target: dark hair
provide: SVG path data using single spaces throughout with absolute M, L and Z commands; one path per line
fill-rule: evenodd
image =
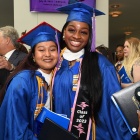
M 120 47 L 124 48 L 124 45 L 122 44 L 118 44 L 116 48 L 116 50 L 119 46 Z
M 69 22 L 66 22 L 63 27 L 62 30 L 60 37 L 60 48 L 61 50 L 65 48 L 66 46 L 66 44 L 63 38 L 63 34 L 66 27 L 68 26 Z
M 107 57 L 108 57 L 108 55 L 109 49 L 102 44 L 102 45 L 96 47 L 97 50 L 102 54 Z
M 89 26 L 90 36 L 87 45 L 85 47 L 85 51 L 83 59 L 81 66 L 81 81 L 80 85 L 82 85 L 82 90 L 86 90 L 88 94 L 90 101 L 89 99 L 90 109 L 90 115 L 92 119 L 94 117 L 95 120 L 97 120 L 98 112 L 100 109 L 102 97 L 102 81 L 100 69 L 98 63 L 98 53 L 94 52 L 90 52 L 92 36 L 92 32 L 91 26 Z M 69 22 L 67 22 L 64 26 L 62 30 L 61 38 L 60 39 L 61 49 L 62 49 L 67 46 L 66 45 L 65 41 L 63 39 L 63 33 L 66 27 L 68 26 Z
M 113 57 L 111 50 L 102 44 L 102 45 L 96 47 L 97 50 L 102 54 L 113 64 L 114 64 Z
M 117 48 L 121 47 L 122 48 L 124 49 L 124 45 L 120 44 L 119 43 L 116 47 L 115 54 L 115 63 L 119 61 L 118 60 L 116 53 Z
M 17 45 L 17 50 L 21 51 L 27 54 L 28 54 L 28 50 L 27 49 L 23 44 L 19 43 L 18 47 Z
M 32 70 L 32 74 L 34 74 L 35 70 L 36 70 L 40 67 L 34 62 L 33 57 L 35 49 L 35 47 L 33 47 L 29 53 L 24 59 L 16 68 L 13 72 L 13 73 L 10 74 L 6 81 L 6 82 L 0 92 L 0 106 L 4 98 L 6 91 L 7 86 L 11 79 L 18 73 L 23 70 Z

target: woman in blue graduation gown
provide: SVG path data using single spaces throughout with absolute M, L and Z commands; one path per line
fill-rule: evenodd
M 82 3 L 77 3 L 58 8 L 58 10 L 67 14 L 68 16 L 66 23 L 63 27 L 62 31 L 61 44 L 60 44 L 63 49 L 61 58 L 58 69 L 56 71 L 53 85 L 54 105 L 54 112 L 67 115 L 70 119 L 69 130 L 70 131 L 79 137 L 80 140 L 90 139 L 95 140 L 129 140 L 133 139 L 133 138 L 123 120 L 117 110 L 111 99 L 111 95 L 121 89 L 116 75 L 116 71 L 113 65 L 102 55 L 95 52 L 94 44 L 94 35 L 92 29 L 93 25 L 92 20 L 93 12 L 95 16 L 102 15 L 103 13 L 86 5 Z M 91 37 L 93 33 L 93 38 Z
M 48 91 L 48 87 L 50 83 L 53 69 L 57 63 L 58 59 L 58 46 L 57 48 L 58 39 L 54 37 L 56 36 L 56 31 L 58 36 L 61 33 L 56 29 L 45 22 L 42 22 L 37 26 L 20 38 L 19 41 L 28 45 L 31 46 L 31 50 L 28 55 L 23 62 L 16 69 L 9 78 L 1 94 L 0 99 L 1 103 L 0 112 L 0 140 L 37 140 L 38 135 L 39 133 L 40 127 L 39 123 L 37 123 L 36 119 L 41 110 L 44 105 L 50 108 L 50 104 L 49 100 L 50 96 Z

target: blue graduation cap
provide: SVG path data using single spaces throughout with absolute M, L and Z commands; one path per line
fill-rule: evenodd
M 59 41 L 61 32 L 49 24 L 45 22 L 43 22 L 41 23 L 32 29 L 20 38 L 19 37 L 18 42 L 24 43 L 32 47 L 30 48 L 32 48 L 37 44 L 41 42 L 48 41 L 54 41 L 58 46 L 59 49 L 59 44 L 58 39 Z
M 92 18 L 94 13 L 96 15 L 94 16 L 104 15 L 104 13 L 100 11 L 85 4 L 81 2 L 75 2 L 77 3 L 67 5 L 56 9 L 59 11 L 67 14 L 68 14 L 67 21 L 67 22 L 70 21 L 74 21 L 74 20 L 76 21 L 85 22 L 91 25 L 92 25 Z
M 92 29 L 92 41 L 91 50 L 92 52 L 95 51 L 95 16 L 105 15 L 104 13 L 100 11 L 85 4 L 81 2 L 77 2 L 73 4 L 69 4 L 65 6 L 58 8 L 56 9 L 59 11 L 63 13 L 69 14 L 68 15 L 66 22 L 75 21 L 84 22 L 90 25 L 91 25 Z M 93 16 L 93 21 L 92 19 Z

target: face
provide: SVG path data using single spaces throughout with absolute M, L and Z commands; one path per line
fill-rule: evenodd
M 124 46 L 124 56 L 127 57 L 129 56 L 130 52 L 130 45 L 128 41 L 125 41 Z
M 117 46 L 116 53 L 117 59 L 120 61 L 122 61 L 124 57 L 124 53 L 123 50 L 124 48 L 120 46 L 118 48 Z
M 88 42 L 89 38 L 89 27 L 87 23 L 75 21 L 71 21 L 68 25 L 64 31 L 64 39 L 67 45 L 67 48 L 73 52 L 77 52 L 83 49 Z
M 33 58 L 34 56 L 35 61 L 39 66 L 42 71 L 48 74 L 51 73 L 52 70 L 55 66 L 58 60 L 58 56 L 57 45 L 52 41 L 48 41 L 46 42 L 42 42 L 37 44 L 35 48 L 35 52 Z
M 4 55 L 5 54 L 6 44 L 6 38 L 3 37 L 2 32 L 0 32 L 0 55 Z

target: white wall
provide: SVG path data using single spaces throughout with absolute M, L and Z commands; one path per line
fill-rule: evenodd
M 96 19 L 96 46 L 103 44 L 107 47 L 109 47 L 109 18 L 108 14 L 109 4 L 109 0 L 96 0 L 96 7 L 99 11 L 100 10 L 106 14 L 102 16 L 98 16 Z
M 20 34 L 24 31 L 26 30 L 28 31 L 40 23 L 40 22 L 45 21 L 51 24 L 55 27 L 61 31 L 62 27 L 66 20 L 67 15 L 66 14 L 58 13 L 42 13 L 30 12 L 30 0 L 14 0 L 14 26 Z M 97 8 L 97 9 L 102 11 L 107 14 L 106 15 L 100 16 L 96 18 L 96 46 L 103 44 L 108 47 L 108 1 L 98 0 L 96 0 Z

